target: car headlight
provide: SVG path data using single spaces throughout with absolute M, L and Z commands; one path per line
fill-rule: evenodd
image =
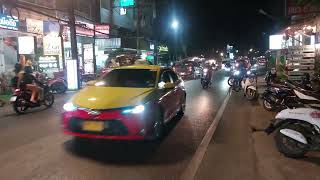
M 63 105 L 63 109 L 68 112 L 74 111 L 78 109 L 77 108 L 73 103 L 69 102 Z
M 240 70 L 239 72 L 238 70 L 234 72 L 234 75 L 239 75 L 240 74 Z
M 251 73 L 251 71 L 247 71 L 247 75 L 250 75 Z
M 135 114 L 139 114 L 145 111 L 145 106 L 143 105 L 139 105 L 132 108 L 128 109 L 122 111 L 123 114 L 127 114 L 131 113 Z

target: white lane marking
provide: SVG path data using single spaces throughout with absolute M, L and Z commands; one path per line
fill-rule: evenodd
M 209 144 L 220 121 L 225 110 L 227 104 L 231 95 L 231 93 L 228 93 L 223 103 L 219 109 L 212 123 L 206 133 L 199 146 L 196 151 L 187 167 L 183 172 L 180 179 L 183 180 L 193 180 L 201 163 L 203 159 Z

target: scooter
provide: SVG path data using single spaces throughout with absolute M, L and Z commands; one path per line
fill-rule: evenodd
M 210 88 L 209 87 L 211 83 L 211 79 L 210 81 L 209 75 L 208 73 L 209 73 L 207 68 L 205 68 L 204 70 L 203 68 L 203 73 L 201 79 L 201 84 L 203 88 L 204 89 Z
M 300 108 L 296 109 L 287 109 L 282 111 L 276 115 L 275 119 L 264 131 L 269 135 L 275 132 L 275 143 L 278 150 L 283 154 L 288 157 L 293 158 L 299 158 L 303 157 L 309 151 L 315 150 L 320 148 L 320 111 L 316 109 L 310 108 Z
M 12 104 L 14 111 L 18 114 L 22 114 L 26 112 L 29 108 L 35 108 L 39 107 L 43 105 L 49 108 L 50 107 L 53 105 L 54 101 L 54 96 L 51 92 L 49 87 L 46 85 L 42 85 L 44 95 L 43 99 L 39 101 L 36 103 L 30 102 L 31 94 L 31 92 L 27 90 L 23 89 L 15 89 L 13 95 L 10 99 L 10 101 Z
M 241 85 L 244 92 L 244 96 L 250 101 L 254 100 L 258 97 L 257 88 L 257 79 L 254 74 L 251 73 L 251 71 L 247 71 L 247 76 L 241 81 Z

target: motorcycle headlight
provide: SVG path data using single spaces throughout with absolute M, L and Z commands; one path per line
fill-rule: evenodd
M 251 73 L 251 71 L 247 71 L 247 75 L 250 75 Z
M 204 69 L 203 72 L 206 73 L 208 72 L 208 69 Z
M 63 109 L 68 112 L 74 111 L 78 109 L 77 108 L 73 103 L 69 102 L 63 105 Z
M 123 114 L 129 114 L 130 113 L 135 114 L 139 114 L 145 111 L 145 106 L 143 105 L 139 105 L 137 106 L 136 106 L 132 108 L 127 109 L 122 111 Z
M 240 70 L 239 72 L 238 70 L 234 72 L 234 76 L 235 74 L 236 76 L 240 74 Z

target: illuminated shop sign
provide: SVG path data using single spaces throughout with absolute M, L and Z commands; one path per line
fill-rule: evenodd
M 10 16 L 2 14 L 0 14 L 0 27 L 3 28 L 13 30 L 18 30 L 19 26 L 19 21 L 18 19 L 14 19 Z
M 120 7 L 125 7 L 134 6 L 135 4 L 135 0 L 120 0 Z
M 160 52 L 168 52 L 169 50 L 167 46 L 158 46 L 159 53 Z

